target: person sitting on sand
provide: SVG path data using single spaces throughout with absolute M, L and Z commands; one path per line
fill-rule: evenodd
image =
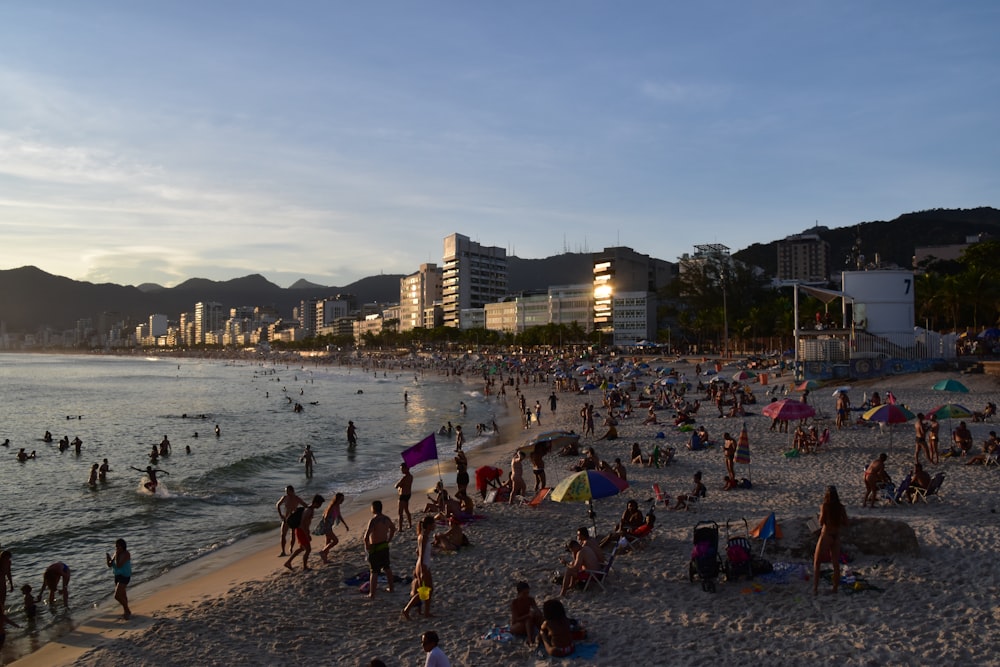
M 953 433 L 953 440 L 958 449 L 963 456 L 969 453 L 973 443 L 973 440 L 971 432 L 964 421 L 961 421 Z
M 565 549 L 572 554 L 572 560 L 560 559 L 561 563 L 567 567 L 564 576 L 560 596 L 564 596 L 577 584 L 586 580 L 589 575 L 584 571 L 588 570 L 595 571 L 599 569 L 600 565 L 595 554 L 591 549 L 585 548 L 576 540 L 570 540 Z
M 970 458 L 966 464 L 969 465 L 981 464 L 985 465 L 992 455 L 995 463 L 997 454 L 1000 449 L 1000 440 L 998 440 L 996 431 L 991 431 L 988 439 L 984 441 L 982 453 Z
M 447 508 L 447 502 L 449 499 L 449 495 L 444 486 L 443 481 L 438 481 L 435 487 L 435 496 L 427 496 L 429 501 L 424 508 L 423 512 L 427 513 L 431 512 L 436 513 L 445 512 Z
M 516 584 L 516 597 L 511 601 L 510 608 L 511 612 L 510 633 L 516 636 L 524 636 L 528 645 L 535 644 L 538 631 L 544 619 L 535 599 L 531 596 L 529 583 L 521 581 Z
M 658 424 L 657 416 L 656 414 L 654 405 L 651 403 L 648 408 L 647 415 L 643 422 L 644 425 L 649 424 Z
M 583 458 L 579 460 L 577 464 L 572 469 L 576 471 L 589 470 L 594 470 L 598 468 L 599 458 L 593 447 L 588 447 Z
M 733 490 L 739 488 L 739 482 L 733 477 L 726 475 L 724 478 L 724 484 L 722 490 L 726 491 Z
M 617 440 L 619 436 L 615 424 L 608 424 L 608 428 L 605 434 L 598 438 L 600 440 L 606 440 L 608 441 Z
M 579 456 L 579 445 L 578 440 L 573 440 L 562 447 L 558 453 L 559 456 Z
M 575 650 L 570 624 L 563 604 L 556 598 L 543 602 L 542 615 L 544 619 L 540 627 L 539 636 L 540 643 L 548 655 L 555 657 L 566 657 L 572 655 Z
M 645 466 L 647 465 L 646 459 L 643 454 L 640 446 L 638 442 L 634 442 L 630 454 L 630 463 Z
M 677 502 L 672 509 L 676 510 L 683 509 L 687 509 L 688 503 L 706 497 L 707 493 L 707 488 L 702 482 L 702 473 L 699 471 L 693 474 L 693 488 L 691 494 L 682 494 L 677 497 Z
M 614 543 L 623 536 L 642 525 L 644 522 L 644 517 L 640 509 L 636 500 L 628 500 L 620 520 L 616 525 L 613 531 L 606 536 L 600 543 L 603 548 Z
M 613 464 L 610 467 L 610 471 L 621 479 L 627 481 L 627 474 L 626 469 L 619 457 L 616 457 Z
M 458 550 L 462 547 L 471 546 L 467 536 L 463 532 L 460 521 L 454 517 L 449 520 L 449 528 L 445 531 L 434 534 L 433 545 L 443 551 L 453 552 Z
M 887 459 L 887 454 L 883 452 L 878 458 L 871 462 L 864 472 L 864 482 L 866 491 L 863 503 L 863 508 L 870 502 L 873 508 L 878 499 L 879 487 L 889 482 L 889 477 L 885 469 L 885 463 Z

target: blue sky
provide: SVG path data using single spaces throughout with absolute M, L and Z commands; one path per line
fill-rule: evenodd
M 458 232 L 526 259 L 624 245 L 671 262 L 698 243 L 723 243 L 736 250 L 820 225 L 839 227 L 925 209 L 996 206 L 1000 183 L 1000 4 L 992 1 L 780 2 L 449 2 L 65 1 L 7 0 L 0 7 L 0 270 L 32 264 L 52 273 L 95 282 L 176 284 L 192 276 L 222 280 L 258 272 L 283 287 L 301 278 L 336 287 L 376 273 L 411 273 L 423 262 L 441 262 L 444 236 Z

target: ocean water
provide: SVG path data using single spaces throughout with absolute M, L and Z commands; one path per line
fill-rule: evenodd
M 21 586 L 27 582 L 38 592 L 45 567 L 62 560 L 72 568 L 70 610 L 65 610 L 58 595 L 53 609 L 42 603 L 34 626 L 8 629 L 6 660 L 73 624 L 73 616 L 111 598 L 113 585 L 104 558 L 119 537 L 127 540 L 134 564 L 133 586 L 246 536 L 279 527 L 274 505 L 289 483 L 302 498 L 341 491 L 350 497 L 398 478 L 399 452 L 448 422 L 464 425 L 470 449 L 486 441 L 475 437 L 475 424 L 504 418 L 509 407 L 483 396 L 477 384 L 464 382 L 441 368 L 400 367 L 372 369 L 358 365 L 315 365 L 300 361 L 283 364 L 217 360 L 59 355 L 0 354 L 0 442 L 9 438 L 10 446 L 0 448 L 0 546 L 13 552 L 14 592 L 7 594 L 7 613 L 24 626 Z M 142 487 L 143 474 L 131 469 L 149 466 L 149 451 L 167 435 L 174 452 L 154 465 L 167 472 L 154 496 Z M 111 470 L 107 484 L 87 485 L 91 466 L 107 457 Z M 313 478 L 307 478 L 299 458 L 308 443 L 318 459 Z M 83 440 L 81 454 L 59 451 L 58 440 L 64 436 Z M 358 428 L 358 447 L 348 450 L 346 435 L 348 419 Z M 451 439 L 439 436 L 441 459 L 450 458 Z M 36 459 L 19 463 L 17 451 L 36 452 Z M 42 441 L 46 429 L 54 435 L 52 444 Z

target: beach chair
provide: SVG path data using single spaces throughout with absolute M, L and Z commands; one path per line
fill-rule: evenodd
M 913 492 L 910 498 L 912 504 L 918 501 L 927 502 L 928 497 L 937 498 L 940 502 L 941 498 L 940 489 L 943 483 L 945 477 L 945 473 L 941 472 L 935 475 L 930 481 L 926 490 L 914 487 Z
M 670 510 L 670 497 L 663 493 L 658 483 L 654 483 L 652 486 L 655 497 L 655 503 L 662 503 L 666 509 Z
M 524 501 L 523 504 L 532 507 L 538 507 L 551 491 L 551 487 L 543 487 L 538 491 L 532 499 L 528 501 Z
M 597 570 L 584 569 L 583 573 L 587 575 L 584 585 L 584 591 L 587 591 L 592 583 L 596 583 L 600 587 L 602 591 L 606 591 L 604 583 L 612 568 L 618 550 L 618 546 L 616 543 L 603 567 Z

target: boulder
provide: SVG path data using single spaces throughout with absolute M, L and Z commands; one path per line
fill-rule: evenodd
M 848 553 L 881 556 L 901 554 L 918 557 L 920 549 L 915 532 L 908 524 L 900 520 L 880 518 L 856 517 L 851 519 L 842 536 L 842 549 Z M 792 556 L 810 558 L 814 552 L 819 533 L 815 517 L 796 517 L 778 520 L 783 532 L 783 539 L 777 541 L 775 551 L 788 553 Z

